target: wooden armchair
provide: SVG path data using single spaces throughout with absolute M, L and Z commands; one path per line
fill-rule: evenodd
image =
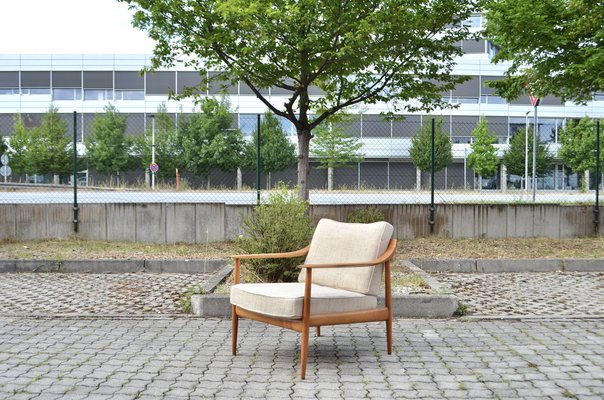
M 232 320 L 232 353 L 236 356 L 237 344 L 238 318 L 246 318 L 294 330 L 302 334 L 301 355 L 301 379 L 305 378 L 310 327 L 316 327 L 320 336 L 320 326 L 379 321 L 386 321 L 387 345 L 388 355 L 392 350 L 392 313 L 390 271 L 390 261 L 396 248 L 396 239 L 392 239 L 393 227 L 385 222 L 367 224 L 345 223 L 322 219 L 317 226 L 310 245 L 304 249 L 287 253 L 235 255 L 234 283 L 231 288 Z M 307 256 L 305 262 L 301 267 L 298 283 L 274 283 L 240 284 L 241 259 L 258 258 L 283 258 Z M 385 277 L 385 307 L 379 307 L 377 297 L 380 293 L 382 272 Z

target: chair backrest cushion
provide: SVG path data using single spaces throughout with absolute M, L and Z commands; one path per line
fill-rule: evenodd
M 344 223 L 322 218 L 318 224 L 314 233 L 306 260 L 307 264 L 350 262 L 361 262 L 374 260 L 385 252 L 393 233 L 393 226 L 383 221 L 369 224 L 353 223 Z M 378 296 L 380 293 L 380 285 L 383 272 L 383 265 L 372 267 L 331 268 L 313 269 L 312 278 L 314 284 Z M 305 270 L 301 270 L 298 281 L 303 282 L 305 278 Z

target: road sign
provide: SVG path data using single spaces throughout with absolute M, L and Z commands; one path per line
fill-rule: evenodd
M 149 168 L 151 172 L 155 173 L 156 172 L 157 172 L 159 168 L 157 164 L 155 163 L 151 163 Z
M 0 161 L 2 165 L 7 165 L 9 160 L 8 155 L 4 154 L 1 156 L 0 157 Z
M 529 94 L 529 98 L 533 107 L 535 107 L 539 105 L 540 99 L 539 97 L 530 93 Z
M 0 175 L 4 177 L 10 176 L 12 172 L 12 171 L 11 167 L 7 165 L 4 165 L 0 167 Z

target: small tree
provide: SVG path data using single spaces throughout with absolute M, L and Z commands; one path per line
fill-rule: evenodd
M 243 229 L 245 234 L 237 238 L 237 245 L 243 253 L 272 253 L 293 251 L 308 245 L 314 230 L 312 220 L 308 213 L 309 207 L 308 201 L 300 201 L 293 192 L 287 189 L 285 184 L 280 183 L 275 192 L 271 192 L 266 199 L 258 206 L 254 208 L 254 213 L 243 218 Z M 261 259 L 249 260 L 251 268 L 255 276 L 250 280 L 275 282 L 284 281 L 295 281 L 300 271 L 298 267 L 303 260 L 300 258 L 288 259 Z
M 487 120 L 483 117 L 481 117 L 472 133 L 474 140 L 471 146 L 472 152 L 468 157 L 468 166 L 473 168 L 476 173 L 479 177 L 479 188 L 482 188 L 482 178 L 492 176 L 497 170 L 499 164 L 499 160 L 497 156 L 497 150 L 493 144 L 497 142 L 497 137 L 488 132 Z
M 230 113 L 230 104 L 226 98 L 222 98 L 220 101 L 214 98 L 205 98 L 200 101 L 201 105 L 201 113 L 196 113 L 184 120 L 179 131 L 178 141 L 182 149 L 182 157 L 186 169 L 193 174 L 206 178 L 208 190 L 210 186 L 210 174 L 212 169 L 216 168 L 226 172 L 232 172 L 244 165 L 244 140 L 241 132 L 230 128 L 232 120 Z
M 333 190 L 333 174 L 334 168 L 338 168 L 345 167 L 351 164 L 362 162 L 363 154 L 359 152 L 364 145 L 358 139 L 347 134 L 340 128 L 323 124 L 314 129 L 315 138 L 312 144 L 311 151 L 314 155 L 319 163 L 319 168 L 328 170 L 328 190 Z
M 431 139 L 432 126 L 431 121 L 424 124 L 419 130 L 416 136 L 412 137 L 412 145 L 409 151 L 412 162 L 420 171 L 430 171 L 432 166 L 431 155 L 432 144 Z M 451 164 L 452 160 L 452 144 L 449 135 L 443 131 L 442 126 L 443 122 L 442 118 L 435 121 L 434 143 L 435 153 L 434 172 L 439 171 Z
M 26 151 L 28 172 L 41 175 L 45 174 L 66 175 L 71 172 L 72 156 L 70 150 L 71 139 L 67 134 L 67 123 L 58 115 L 58 108 L 51 106 L 42 118 L 41 126 L 30 129 Z
M 18 115 L 14 115 L 13 120 L 13 134 L 9 139 L 9 143 L 11 149 L 9 153 L 11 158 L 10 164 L 13 171 L 17 175 L 26 173 L 30 170 L 27 149 L 29 146 L 30 137 L 29 132 L 25 127 L 23 121 Z
M 134 165 L 132 158 L 131 151 L 133 140 L 126 136 L 126 121 L 124 117 L 120 115 L 114 105 L 108 105 L 104 107 L 105 114 L 95 116 L 92 125 L 91 134 L 85 138 L 85 143 L 88 162 L 93 166 L 98 173 L 109 177 L 109 183 L 112 184 L 114 174 L 118 175 L 117 183 L 119 186 L 119 173 L 132 169 Z
M 595 173 L 596 168 L 596 121 L 586 116 L 577 122 L 575 121 L 568 121 L 566 127 L 559 132 L 559 140 L 561 147 L 558 153 L 561 159 L 575 172 L 581 175 L 587 170 L 591 173 Z M 600 150 L 600 165 L 604 165 L 604 151 Z
M 268 174 L 267 180 L 267 188 L 271 187 L 271 173 L 285 170 L 296 163 L 296 157 L 295 146 L 287 137 L 280 122 L 279 118 L 269 112 L 266 112 L 263 119 L 260 124 L 261 138 L 260 145 L 261 172 Z M 257 146 L 258 132 L 254 129 L 253 136 L 253 140 L 246 145 L 246 166 L 251 169 L 255 169 L 257 160 Z
M 517 132 L 510 140 L 509 148 L 504 154 L 502 160 L 507 169 L 508 173 L 514 175 L 523 176 L 525 169 L 525 130 Z M 536 161 L 536 173 L 538 178 L 544 176 L 549 172 L 553 161 L 553 157 L 548 151 L 546 147 L 540 140 L 537 134 Z M 533 136 L 532 128 L 528 128 L 528 170 L 532 172 Z

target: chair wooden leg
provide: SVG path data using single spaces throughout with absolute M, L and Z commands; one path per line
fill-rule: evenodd
M 387 350 L 388 354 L 392 354 L 392 317 L 390 317 L 390 318 L 386 320 L 387 336 Z
M 300 353 L 301 365 L 301 370 L 300 375 L 302 380 L 305 380 L 307 361 L 308 348 L 309 338 L 309 328 L 307 325 L 302 332 L 301 355 Z
M 238 319 L 239 319 L 236 313 L 236 306 L 232 306 L 232 355 L 236 355 L 237 348 L 238 326 Z
M 321 335 L 321 328 L 322 327 L 318 326 L 316 328 L 316 333 L 317 337 L 320 337 Z

